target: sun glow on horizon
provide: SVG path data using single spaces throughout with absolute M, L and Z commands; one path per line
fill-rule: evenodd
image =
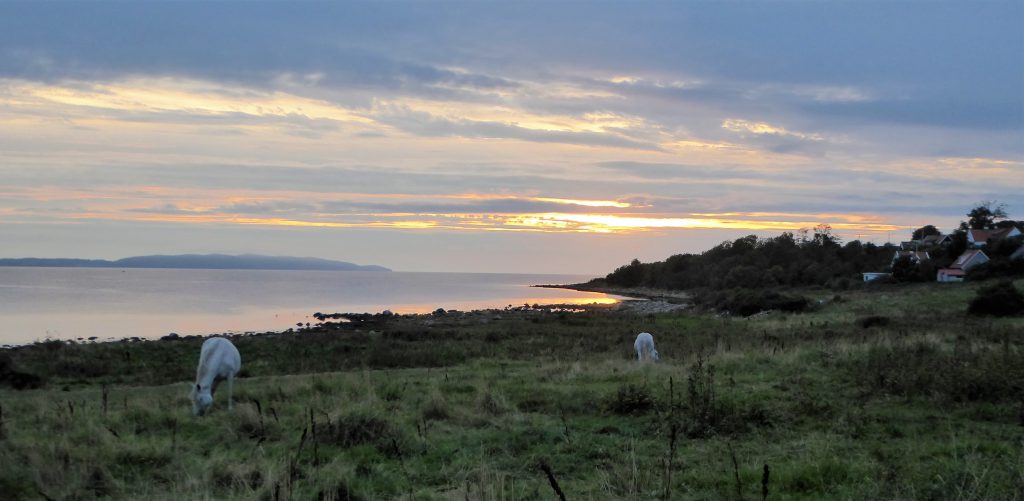
M 174 214 L 133 213 L 125 212 L 84 212 L 67 215 L 69 220 L 110 220 L 200 224 L 207 223 L 293 227 L 404 229 L 411 230 L 515 231 L 598 233 L 630 233 L 663 230 L 730 229 L 750 231 L 767 230 L 790 231 L 827 224 L 835 230 L 875 233 L 898 231 L 907 226 L 876 222 L 845 222 L 841 215 L 835 219 L 804 220 L 794 216 L 793 220 L 776 220 L 709 217 L 632 216 L 599 214 L 549 213 L 522 214 L 499 213 L 377 213 L 333 215 L 317 215 L 320 219 L 308 219 L 212 213 L 189 211 Z M 857 220 L 857 216 L 850 216 L 845 220 Z
M 699 212 L 657 211 L 658 200 L 637 203 L 618 200 L 581 199 L 523 194 L 454 193 L 446 194 L 314 192 L 299 190 L 235 190 L 215 188 L 192 189 L 146 185 L 86 189 L 66 188 L 0 188 L 0 197 L 20 202 L 1 211 L 6 222 L 46 224 L 95 220 L 161 223 L 324 228 L 354 228 L 423 231 L 573 233 L 622 234 L 684 230 L 793 231 L 828 223 L 837 232 L 875 234 L 904 230 L 909 224 L 897 224 L 881 214 L 728 211 L 724 212 Z M 552 210 L 557 206 L 578 208 L 579 212 Z M 34 210 L 43 206 L 50 207 L 46 212 Z

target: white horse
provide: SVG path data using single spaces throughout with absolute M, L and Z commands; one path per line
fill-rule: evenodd
M 655 361 L 659 361 L 659 356 L 654 344 L 654 340 L 652 334 L 645 332 L 641 332 L 636 339 L 634 345 L 639 361 L 650 360 Z
M 233 380 L 241 367 L 240 354 L 236 348 L 227 338 L 212 337 L 203 343 L 197 370 L 196 383 L 192 391 L 193 409 L 193 415 L 202 416 L 208 412 L 213 402 L 213 394 L 221 381 L 228 380 L 228 408 L 232 408 L 232 398 Z

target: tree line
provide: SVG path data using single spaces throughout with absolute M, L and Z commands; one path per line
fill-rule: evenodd
M 938 269 L 949 265 L 968 248 L 967 232 L 971 229 L 991 229 L 1014 226 L 1024 229 L 1024 221 L 1012 221 L 1007 216 L 1004 205 L 993 202 L 985 202 L 968 212 L 968 218 L 951 235 L 951 243 L 919 249 L 929 251 L 931 260 L 918 263 L 906 258 L 892 262 L 899 246 L 891 244 L 878 245 L 854 240 L 844 244 L 827 223 L 766 239 L 751 235 L 724 242 L 700 254 L 676 254 L 660 262 L 643 263 L 636 259 L 593 282 L 622 287 L 648 287 L 678 290 L 703 289 L 756 289 L 799 286 L 825 286 L 842 289 L 861 282 L 861 273 L 891 271 L 895 281 L 934 281 Z M 991 243 L 984 249 L 992 261 L 970 275 L 978 276 L 1024 273 L 1024 261 L 1011 263 L 1008 258 L 1021 244 L 1020 237 Z M 916 241 L 941 233 L 934 225 L 927 225 L 916 230 L 910 236 Z

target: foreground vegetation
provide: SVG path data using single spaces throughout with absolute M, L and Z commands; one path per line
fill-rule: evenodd
M 638 316 L 599 310 L 578 313 L 527 311 L 419 316 L 369 316 L 296 333 L 235 338 L 243 357 L 244 377 L 235 383 L 235 409 L 226 410 L 224 393 L 217 395 L 213 414 L 201 419 L 191 417 L 188 392 L 201 339 L 79 345 L 53 342 L 0 352 L 10 370 L 40 377 L 42 388 L 22 391 L 0 386 L 0 494 L 13 499 L 147 498 L 162 499 L 556 499 L 553 483 L 570 499 L 1023 499 L 1024 494 L 1024 319 L 968 316 L 966 312 L 979 284 L 889 286 L 845 293 L 800 291 L 819 306 L 804 314 L 773 313 L 741 318 L 692 312 Z M 663 362 L 643 365 L 633 361 L 632 340 L 640 330 L 654 333 Z

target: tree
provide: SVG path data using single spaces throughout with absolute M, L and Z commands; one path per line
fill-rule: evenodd
M 921 274 L 919 266 L 910 256 L 901 256 L 893 262 L 891 270 L 893 279 L 898 282 L 921 281 Z
M 972 209 L 967 215 L 969 219 L 966 224 L 967 229 L 990 229 L 995 227 L 996 219 L 1006 219 L 1007 215 L 1004 204 L 993 201 L 984 201 L 978 206 Z M 961 223 L 961 228 L 965 224 Z
M 929 224 L 915 230 L 912 235 L 912 240 L 920 240 L 928 236 L 935 235 L 941 235 L 941 232 L 934 226 Z
M 1024 221 L 1016 221 L 1007 219 L 1000 221 L 996 222 L 994 226 L 997 228 L 1011 228 L 1015 227 L 1024 231 Z
M 962 229 L 958 229 L 951 234 L 951 244 L 945 247 L 946 261 L 951 262 L 961 255 L 967 249 L 968 245 L 966 230 Z
M 840 238 L 832 234 L 832 227 L 827 224 L 823 223 L 818 225 L 814 228 L 813 241 L 814 244 L 821 247 L 837 247 L 840 243 Z
M 623 266 L 618 268 L 606 277 L 607 282 L 612 284 L 627 287 L 636 287 L 643 283 L 646 274 L 645 266 L 637 259 L 633 259 L 629 265 Z

